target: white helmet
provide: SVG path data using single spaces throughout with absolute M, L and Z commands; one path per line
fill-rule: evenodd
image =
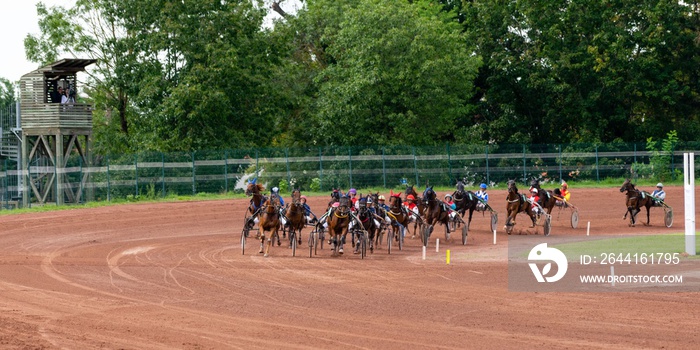
M 663 188 L 663 184 L 661 183 L 657 183 L 656 187 L 660 187 Z
M 277 187 L 273 187 L 272 190 L 272 192 L 277 193 L 279 190 L 279 188 Z
M 538 190 L 536 188 L 532 188 L 531 191 L 533 193 L 538 193 Z

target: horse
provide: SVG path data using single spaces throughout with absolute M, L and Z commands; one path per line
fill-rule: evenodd
M 409 195 L 413 195 L 415 197 L 415 201 L 418 211 L 421 216 L 425 215 L 426 206 L 423 200 L 418 194 L 415 190 L 414 186 L 407 186 L 405 192 L 405 200 Z M 418 220 L 414 220 L 414 227 L 413 236 L 414 238 L 418 229 L 422 229 L 422 221 Z
M 506 183 L 508 184 L 507 207 L 506 209 L 507 213 L 507 217 L 505 225 L 506 232 L 510 235 L 513 227 L 516 223 L 516 217 L 519 212 L 524 212 L 532 219 L 532 227 L 534 227 L 536 222 L 536 216 L 532 209 L 532 204 L 526 199 L 524 195 L 519 193 L 514 180 L 510 180 Z
M 538 204 L 545 210 L 547 211 L 547 214 L 551 214 L 552 210 L 555 205 L 557 200 L 553 191 L 547 190 L 542 190 L 540 186 L 539 181 L 535 179 L 531 183 L 531 187 L 537 188 L 540 199 Z
M 463 182 L 458 180 L 457 185 L 457 189 L 453 192 L 452 196 L 454 202 L 456 206 L 456 210 L 461 216 L 463 218 L 466 212 L 469 211 L 467 226 L 469 228 L 471 223 L 474 210 L 478 207 L 479 200 L 475 193 L 471 191 L 465 191 Z
M 272 239 L 277 238 L 278 245 L 280 245 L 278 230 L 280 225 L 280 204 L 279 197 L 273 193 L 264 207 L 260 218 L 259 227 L 261 228 L 260 245 L 260 249 L 259 253 L 263 253 L 263 249 L 265 242 L 265 233 L 269 231 L 270 235 L 267 240 L 267 244 L 264 253 L 265 257 L 269 256 L 269 250 L 272 243 Z
M 379 204 L 379 192 L 369 195 L 372 199 L 375 204 L 375 214 L 377 218 L 380 222 L 380 227 L 377 228 L 375 238 L 374 240 L 376 245 L 379 247 L 381 246 L 382 236 L 383 232 L 382 231 L 386 226 L 384 223 L 387 216 L 385 208 L 381 207 Z
M 249 206 L 247 210 L 249 220 L 246 224 L 251 229 L 254 224 L 253 220 L 257 213 L 261 208 L 265 201 L 262 193 L 264 190 L 264 186 L 261 184 L 256 184 L 255 180 L 253 181 L 249 181 L 245 191 L 246 196 L 252 196 Z
M 329 221 L 328 225 L 328 229 L 330 240 L 333 245 L 333 252 L 332 256 L 336 256 L 339 254 L 343 254 L 343 244 L 348 231 L 349 225 L 351 219 L 350 214 L 350 199 L 346 196 L 342 196 L 339 200 L 339 206 L 332 209 L 328 217 Z
M 295 189 L 292 193 L 292 200 L 287 207 L 285 215 L 287 219 L 287 224 L 289 228 L 290 236 L 290 248 L 292 244 L 291 239 L 292 233 L 297 233 L 296 237 L 299 245 L 302 241 L 301 236 L 301 232 L 305 225 L 306 218 L 305 217 L 304 209 L 301 203 L 301 194 L 299 189 Z
M 432 186 L 426 188 L 423 194 L 423 200 L 426 205 L 425 221 L 427 225 L 427 229 L 429 230 L 428 235 L 424 238 L 427 240 L 429 236 L 433 229 L 433 225 L 436 223 L 442 223 L 445 227 L 445 236 L 446 240 L 449 240 L 450 231 L 449 226 L 449 210 L 442 200 L 437 199 L 437 195 L 434 191 Z M 423 244 L 427 244 L 427 241 L 424 241 Z
M 650 219 L 650 208 L 653 204 L 653 200 L 651 195 L 635 188 L 635 185 L 630 182 L 630 179 L 626 179 L 623 183 L 620 189 L 620 192 L 626 192 L 626 202 L 627 210 L 623 217 L 623 221 L 630 213 L 630 222 L 628 226 L 634 227 L 636 223 L 636 216 L 641 210 L 642 205 L 646 208 L 647 221 L 644 225 L 648 227 Z
M 367 207 L 367 199 L 371 197 L 369 195 L 365 197 L 360 196 L 359 202 L 359 206 L 357 216 L 361 224 L 363 229 L 367 232 L 368 236 L 370 252 L 373 252 L 374 246 L 373 242 L 375 238 L 375 234 L 378 228 L 375 222 L 375 216 L 373 212 Z M 360 246 L 359 243 L 356 247 L 355 254 L 357 254 Z
M 397 194 L 389 197 L 389 206 L 390 208 L 387 214 L 392 219 L 392 229 L 393 235 L 398 242 L 399 239 L 399 234 L 401 234 L 401 228 L 406 229 L 408 224 L 410 223 L 410 214 L 403 209 L 401 197 Z

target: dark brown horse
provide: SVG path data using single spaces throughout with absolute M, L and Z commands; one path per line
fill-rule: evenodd
M 545 190 L 541 188 L 538 180 L 533 180 L 531 183 L 531 187 L 538 189 L 538 194 L 540 199 L 538 203 L 543 209 L 547 211 L 547 214 L 551 214 L 551 212 L 556 203 L 557 200 L 553 191 Z
M 302 241 L 301 236 L 301 232 L 305 225 L 305 220 L 304 209 L 301 203 L 301 194 L 299 190 L 295 189 L 292 193 L 292 199 L 287 208 L 285 215 L 288 221 L 287 222 L 290 234 L 290 248 L 291 246 L 291 239 L 292 233 L 296 233 L 296 238 L 299 245 Z
M 508 180 L 507 211 L 507 217 L 505 225 L 506 232 L 510 235 L 516 223 L 516 217 L 518 213 L 524 212 L 532 219 L 532 227 L 534 227 L 536 222 L 536 216 L 532 209 L 532 205 L 523 194 L 519 194 L 515 180 Z
M 445 239 L 449 240 L 450 233 L 449 222 L 449 211 L 443 201 L 437 198 L 437 195 L 434 191 L 432 186 L 425 188 L 422 198 L 426 206 L 425 220 L 427 235 L 421 235 L 424 245 L 427 245 L 427 240 L 432 232 L 435 224 L 442 223 L 445 227 Z
M 350 214 L 350 202 L 348 196 L 342 196 L 339 201 L 339 206 L 331 209 L 331 211 L 327 219 L 328 221 L 328 230 L 333 250 L 332 256 L 336 256 L 339 254 L 343 254 L 343 245 L 348 231 L 349 225 L 351 219 Z
M 369 208 L 367 203 L 369 196 L 365 197 L 360 196 L 359 203 L 359 207 L 357 213 L 357 217 L 361 223 L 363 229 L 367 232 L 369 241 L 369 247 L 371 253 L 374 249 L 374 241 L 376 232 L 378 228 L 375 221 L 375 216 Z M 359 243 L 356 247 L 355 253 L 358 253 Z
M 452 193 L 454 204 L 455 202 L 456 210 L 463 218 L 467 211 L 469 212 L 467 225 L 468 229 L 472 220 L 474 210 L 477 208 L 479 201 L 478 197 L 471 191 L 465 191 L 462 181 L 458 181 L 456 190 Z
M 626 179 L 623 183 L 620 189 L 620 192 L 626 192 L 626 201 L 627 211 L 623 217 L 623 221 L 630 213 L 630 222 L 627 226 L 635 226 L 636 222 L 636 215 L 641 211 L 641 207 L 646 207 L 647 221 L 644 225 L 648 227 L 650 219 L 650 208 L 654 202 L 650 194 L 639 190 L 635 188 L 635 185 L 630 182 L 630 179 Z
M 260 240 L 261 244 L 259 253 L 263 253 L 263 247 L 265 243 L 266 232 L 270 232 L 270 235 L 267 239 L 267 244 L 264 253 L 265 257 L 269 256 L 269 250 L 273 240 L 276 236 L 279 246 L 279 236 L 278 231 L 280 224 L 280 202 L 278 196 L 273 193 L 267 203 L 263 208 L 259 224 L 261 233 Z

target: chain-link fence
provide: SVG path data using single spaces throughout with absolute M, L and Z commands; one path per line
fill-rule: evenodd
M 148 198 L 205 193 L 241 192 L 247 180 L 256 178 L 268 187 L 279 186 L 285 192 L 298 187 L 304 191 L 325 191 L 335 188 L 401 188 L 405 185 L 418 185 L 452 186 L 461 178 L 471 187 L 483 182 L 493 185 L 502 184 L 510 178 L 525 183 L 536 177 L 545 183 L 576 180 L 599 181 L 606 178 L 641 177 L 653 178 L 655 172 L 648 167 L 651 154 L 645 148 L 645 144 L 616 143 L 612 144 L 518 145 L 447 145 L 436 147 L 387 146 L 369 147 L 272 148 L 166 153 L 153 152 L 124 155 L 94 155 L 87 166 L 79 156 L 69 158 L 66 167 L 57 171 L 64 176 L 64 187 L 70 188 L 79 201 Z M 49 175 L 57 170 L 47 164 L 21 172 L 14 161 L 5 160 L 0 163 L 0 198 L 5 208 L 13 206 L 21 195 L 21 174 L 31 173 L 34 179 L 40 179 L 42 171 Z M 678 144 L 668 165 L 671 176 L 682 176 L 682 155 L 684 151 L 700 150 L 700 142 Z M 46 202 L 55 201 L 57 190 L 48 193 Z M 56 181 L 43 181 L 44 186 L 57 186 Z M 639 170 L 635 175 L 631 169 Z

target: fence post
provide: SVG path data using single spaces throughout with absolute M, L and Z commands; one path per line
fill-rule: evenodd
M 674 162 L 674 158 L 675 148 L 676 144 L 675 143 L 672 145 L 671 154 L 671 177 L 674 181 L 675 179 L 675 173 L 674 169 L 675 167 Z
M 165 186 L 165 168 L 164 163 L 165 165 L 164 158 L 164 154 L 165 153 L 161 152 L 161 160 L 162 164 L 161 169 L 161 185 L 162 197 L 165 197 L 166 193 Z
M 135 197 L 138 196 L 139 191 L 138 188 L 138 154 L 134 154 L 135 175 Z
M 416 179 L 415 185 L 418 186 L 419 178 L 417 168 L 417 161 L 416 156 L 415 145 L 412 149 L 413 155 L 414 165 L 415 181 Z
M 349 187 L 351 188 L 353 187 L 352 172 L 352 151 L 351 147 L 348 147 L 349 157 L 348 159 L 349 163 Z
M 387 188 L 386 181 L 386 173 L 385 154 L 385 147 L 382 147 L 382 166 L 383 182 L 384 188 Z
M 319 188 L 320 190 L 323 188 L 322 185 L 323 172 L 322 161 L 322 149 L 323 148 L 319 147 Z
M 595 146 L 596 158 L 596 172 L 597 182 L 599 182 L 600 181 L 599 176 L 599 160 L 598 149 L 598 145 Z
M 286 165 L 287 175 L 288 181 L 287 182 L 290 187 L 291 187 L 291 176 L 289 161 L 288 148 L 289 147 L 285 148 L 285 155 Z M 292 190 L 291 188 L 289 189 Z
M 78 157 L 79 163 L 79 179 L 78 177 L 79 185 L 79 190 L 82 198 L 83 190 L 84 190 L 83 185 L 83 161 L 82 157 Z M 87 203 L 86 199 L 85 201 L 84 199 L 84 203 Z M 76 202 L 76 204 L 79 204 L 79 202 Z
M 106 158 L 106 166 L 107 186 L 107 198 L 108 202 L 111 202 L 111 185 L 110 172 L 109 159 L 109 155 L 106 155 L 105 160 Z
M 636 143 L 633 143 L 634 149 L 634 163 L 638 162 L 637 161 L 637 152 Z
M 451 159 L 450 146 L 449 142 L 446 143 L 446 148 L 448 159 L 448 165 L 449 177 L 450 185 L 451 185 L 453 180 L 451 163 Z
M 259 154 L 258 149 L 256 149 L 255 154 L 256 159 L 255 160 L 255 171 L 256 177 L 255 175 L 256 180 L 259 176 L 258 166 L 259 158 Z
M 9 161 L 5 157 L 4 162 L 4 173 L 5 171 L 4 186 L 5 189 L 4 194 L 6 203 L 5 204 L 5 208 L 9 209 L 9 180 L 8 182 L 9 175 L 7 162 Z
M 563 181 L 562 164 L 562 146 L 560 143 L 559 148 L 559 168 L 560 182 Z
M 225 193 L 228 193 L 228 150 L 225 150 L 224 153 L 224 171 L 225 189 Z
M 195 152 L 197 151 L 193 151 L 191 156 L 192 164 L 192 195 L 195 195 L 196 193 L 196 177 L 195 158 Z
M 522 147 L 523 149 L 523 182 L 526 183 L 527 183 L 526 169 L 526 147 L 523 143 Z
M 489 160 L 489 147 L 487 144 L 485 148 L 486 164 L 486 178 L 487 184 L 490 184 L 490 179 Z

